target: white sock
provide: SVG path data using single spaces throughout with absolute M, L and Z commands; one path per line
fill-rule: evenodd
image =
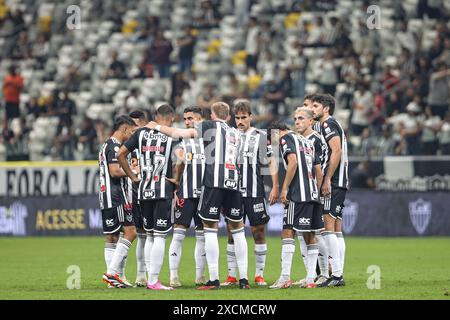
M 205 244 L 205 250 L 207 263 L 209 272 L 210 280 L 213 281 L 219 279 L 219 244 L 217 235 L 218 229 L 204 228 Z
M 267 252 L 267 244 L 265 243 L 263 244 L 255 244 L 254 250 L 256 263 L 255 277 L 259 276 L 262 277 L 264 276 L 265 265 Z
M 237 262 L 235 252 L 235 248 L 234 244 L 227 243 L 227 260 L 228 272 L 228 276 L 230 276 L 236 278 L 237 274 Z
M 291 238 L 285 238 L 287 239 L 282 239 L 282 250 L 281 257 L 282 263 L 281 278 L 286 279 L 290 279 L 291 269 L 293 256 L 295 252 L 295 240 Z
M 125 256 L 123 260 L 121 262 L 119 268 L 119 270 L 118 274 L 120 278 L 126 279 L 126 271 L 127 256 Z M 123 232 L 120 232 L 119 240 L 124 238 L 122 237 L 124 236 Z
M 150 276 L 150 261 L 152 249 L 154 241 L 154 237 L 152 232 L 147 232 L 146 240 L 144 250 L 144 255 L 146 270 L 148 274 L 148 279 Z
M 146 234 L 144 233 L 138 233 L 137 237 L 136 250 L 137 271 L 137 279 L 144 279 L 146 278 L 146 274 L 145 257 L 144 251 L 146 240 Z
M 326 242 L 328 249 L 328 253 L 332 270 L 332 275 L 338 277 L 342 276 L 342 271 L 341 266 L 339 250 L 339 243 L 338 241 L 335 233 L 330 231 L 324 231 L 322 234 L 324 239 Z
M 346 246 L 344 238 L 342 232 L 336 232 L 336 234 L 339 244 L 339 249 L 341 266 L 342 274 L 344 271 L 344 266 L 345 258 Z
M 106 266 L 106 268 L 107 270 L 111 262 L 114 252 L 116 248 L 116 243 L 110 243 L 106 242 L 104 248 L 104 255 Z
M 166 238 L 166 234 L 154 233 L 154 241 L 150 257 L 149 278 L 149 284 L 151 285 L 155 284 L 158 280 L 160 271 L 164 261 L 165 246 Z
M 305 269 L 306 272 L 307 268 L 307 246 L 302 233 L 297 233 L 297 237 L 299 241 L 301 257 L 302 257 L 303 262 Z
M 195 231 L 196 237 L 196 241 L 194 253 L 196 266 L 196 279 L 200 279 L 205 276 L 204 275 L 205 268 L 206 264 L 205 243 L 205 239 L 203 230 L 197 230 Z
M 178 271 L 182 253 L 182 243 L 185 237 L 186 230 L 181 228 L 174 228 L 173 237 L 169 249 L 169 263 L 170 275 L 170 279 L 178 278 Z
M 329 272 L 328 253 L 328 249 L 325 241 L 321 233 L 317 231 L 316 236 L 317 241 L 319 248 L 319 253 L 318 258 L 319 266 L 321 271 L 321 275 L 327 277 L 329 276 Z
M 112 257 L 110 265 L 109 264 L 107 273 L 111 275 L 114 275 L 119 273 L 120 269 L 120 265 L 125 258 L 127 257 L 129 249 L 131 246 L 131 242 L 123 238 L 118 241 L 116 248 Z
M 238 266 L 240 279 L 248 279 L 248 249 L 247 240 L 246 240 L 244 227 L 236 230 L 231 230 L 234 242 L 235 252 L 237 264 Z
M 311 245 L 307 245 L 307 275 L 306 279 L 308 284 L 313 283 L 316 276 L 316 268 L 319 251 L 319 249 L 318 244 L 309 244 Z

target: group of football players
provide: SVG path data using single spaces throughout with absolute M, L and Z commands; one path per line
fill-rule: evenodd
M 171 290 L 181 286 L 179 271 L 183 240 L 193 220 L 195 228 L 195 252 L 196 276 L 194 280 L 198 290 L 214 290 L 224 286 L 237 285 L 242 289 L 250 288 L 248 277 L 248 246 L 243 223 L 248 218 L 254 243 L 255 264 L 254 285 L 265 286 L 264 272 L 268 250 L 265 235 L 269 219 L 264 180 L 264 176 L 270 176 L 272 185 L 267 200 L 270 206 L 281 200 L 284 210 L 282 232 L 281 275 L 270 289 L 282 289 L 297 285 L 303 288 L 345 286 L 343 275 L 345 247 L 341 224 L 348 177 L 347 143 L 343 129 L 333 115 L 335 107 L 335 99 L 329 94 L 313 94 L 305 97 L 303 106 L 296 109 L 292 117 L 296 128 L 292 130 L 282 122 L 273 122 L 267 130 L 253 128 L 250 101 L 241 99 L 234 101 L 232 109 L 225 102 L 217 102 L 211 105 L 211 120 L 204 120 L 202 109 L 198 107 L 186 107 L 183 114 L 186 129 L 172 127 L 176 113 L 169 104 L 161 105 L 156 112 L 155 120 L 149 122 L 144 113 L 137 111 L 115 118 L 112 136 L 102 145 L 99 154 L 100 180 L 99 198 L 106 241 L 104 251 L 107 270 L 102 278 L 110 287 L 125 288 L 133 285 L 125 278 L 125 269 L 129 248 L 136 238 L 137 277 L 134 286 L 144 286 L 152 290 Z M 219 255 L 218 226 L 220 215 L 224 215 L 228 232 L 227 255 L 228 275 L 224 282 L 219 282 Z M 307 276 L 294 284 L 290 276 L 297 235 Z M 172 240 L 169 247 L 170 284 L 166 286 L 158 280 L 166 251 L 166 237 L 172 230 Z M 205 276 L 206 266 L 209 272 L 209 280 Z

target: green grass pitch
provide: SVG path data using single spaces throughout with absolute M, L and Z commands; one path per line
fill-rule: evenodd
M 296 288 L 284 290 L 272 290 L 262 287 L 252 286 L 251 290 L 240 290 L 236 287 L 226 288 L 216 291 L 196 291 L 193 282 L 195 274 L 193 251 L 195 241 L 193 237 L 187 237 L 184 243 L 181 264 L 180 277 L 184 287 L 171 292 L 155 292 L 142 288 L 118 289 L 107 289 L 101 278 L 105 268 L 103 254 L 103 237 L 45 237 L 41 238 L 0 238 L 0 274 L 2 278 L 0 289 L 0 299 L 171 299 L 232 300 L 253 299 L 257 300 L 300 299 L 450 299 L 450 238 L 370 238 L 346 237 L 347 251 L 345 270 L 346 288 L 318 288 L 311 290 Z M 280 259 L 281 241 L 279 237 L 270 237 L 268 241 L 268 253 L 265 276 L 267 283 L 272 284 L 277 278 L 280 271 Z M 78 265 L 81 271 L 81 289 L 67 290 L 68 269 L 72 265 Z M 367 273 L 368 267 L 373 265 L 378 266 L 381 272 L 381 289 L 369 289 L 367 283 L 371 274 Z M 292 271 L 292 279 L 297 280 L 305 273 L 297 244 Z M 226 277 L 226 239 L 222 237 L 220 241 L 220 271 L 221 281 Z M 126 274 L 128 279 L 134 281 L 136 268 L 134 244 L 128 259 Z M 252 283 L 254 272 L 253 241 L 248 236 L 249 248 L 249 276 Z M 168 284 L 168 263 L 166 258 L 160 278 L 164 284 Z M 166 243 L 166 253 L 170 242 L 170 237 Z

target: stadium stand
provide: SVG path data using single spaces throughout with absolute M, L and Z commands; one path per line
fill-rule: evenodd
M 163 101 L 169 101 L 180 112 L 183 106 L 197 104 L 205 108 L 218 99 L 250 98 L 256 111 L 257 127 L 265 128 L 272 119 L 281 118 L 292 124 L 289 113 L 302 103 L 304 94 L 320 91 L 335 95 L 338 103 L 336 116 L 345 126 L 349 139 L 350 154 L 368 156 L 434 154 L 450 154 L 449 78 L 450 73 L 450 5 L 448 1 L 411 0 L 405 1 L 366 1 L 230 0 L 224 1 L 164 0 L 88 0 L 51 2 L 47 0 L 0 0 L 0 42 L 1 46 L 0 77 L 2 84 L 2 131 L 0 147 L 0 160 L 70 160 L 95 159 L 97 149 L 107 135 L 115 115 L 137 108 L 153 111 Z M 81 8 L 81 30 L 70 30 L 66 26 L 68 6 L 76 4 Z M 368 7 L 374 4 L 381 6 L 379 30 L 367 28 Z M 11 85 L 10 66 L 18 66 L 16 79 L 23 78 L 24 88 Z M 16 94 L 17 101 L 7 100 Z

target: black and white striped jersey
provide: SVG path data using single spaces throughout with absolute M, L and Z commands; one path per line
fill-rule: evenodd
M 130 203 L 138 203 L 138 192 L 139 186 L 137 183 L 133 183 L 131 179 L 128 176 L 127 181 L 126 188 L 127 202 Z M 128 154 L 127 159 L 129 163 L 130 167 L 132 164 L 132 159 L 137 159 L 139 162 L 139 156 L 138 151 L 137 149 L 132 152 Z
M 261 171 L 262 168 L 267 166 L 269 162 L 269 158 L 273 155 L 272 147 L 267 138 L 267 134 L 264 132 L 255 128 L 249 128 L 248 132 L 242 133 L 242 146 L 240 156 L 240 172 L 242 176 L 240 185 L 240 189 L 243 197 L 248 197 L 252 198 L 261 197 L 265 197 L 264 182 L 264 178 Z
M 182 149 L 184 154 L 184 170 L 181 179 L 179 188 L 177 192 L 177 196 L 184 199 L 193 198 L 199 198 L 201 194 L 202 181 L 205 169 L 205 163 L 204 144 L 202 138 L 183 139 L 177 147 Z
M 314 122 L 312 129 L 313 127 L 313 130 L 320 134 L 321 134 L 321 125 L 320 121 L 315 121 L 315 124 Z
M 319 132 L 313 131 L 310 135 L 306 136 L 307 139 L 311 141 L 315 149 L 316 156 L 319 157 L 321 166 L 322 172 L 325 172 L 328 161 L 328 147 L 326 142 L 324 138 Z
M 297 159 L 298 165 L 293 179 L 289 187 L 287 198 L 291 201 L 298 202 L 317 202 L 319 199 L 319 194 L 316 177 L 313 167 L 318 164 L 320 164 L 320 159 L 316 155 L 313 144 L 309 140 L 295 133 L 288 133 L 281 138 L 280 142 L 284 165 L 285 169 L 287 169 L 288 162 L 287 157 L 290 154 L 295 154 Z
M 138 149 L 139 157 L 139 163 L 141 178 L 138 190 L 138 200 L 170 199 L 173 198 L 174 185 L 165 178 L 173 178 L 173 165 L 174 155 L 173 151 L 177 141 L 155 130 L 144 127 L 136 131 L 131 138 L 124 143 L 127 149 L 131 151 Z
M 341 188 L 348 189 L 348 165 L 347 142 L 346 137 L 343 129 L 336 119 L 331 116 L 321 124 L 321 132 L 327 144 L 327 156 L 326 169 L 328 169 L 332 151 L 329 145 L 329 141 L 334 137 L 339 137 L 341 145 L 341 158 L 338 166 L 335 171 L 331 180 L 332 186 Z M 325 175 L 327 171 L 325 169 L 324 173 Z
M 99 170 L 100 174 L 99 179 L 99 202 L 101 210 L 117 207 L 127 203 L 125 190 L 126 178 L 112 178 L 109 171 L 109 164 L 118 164 L 117 153 L 121 145 L 114 137 L 111 137 L 101 146 L 98 157 L 99 163 Z
M 223 121 L 214 120 L 208 120 L 200 123 L 197 127 L 199 137 L 203 138 L 205 153 L 205 169 L 203 181 L 203 185 L 210 188 L 217 188 L 231 190 L 239 190 L 239 177 L 238 158 L 241 146 L 241 133 L 236 129 L 231 127 Z

